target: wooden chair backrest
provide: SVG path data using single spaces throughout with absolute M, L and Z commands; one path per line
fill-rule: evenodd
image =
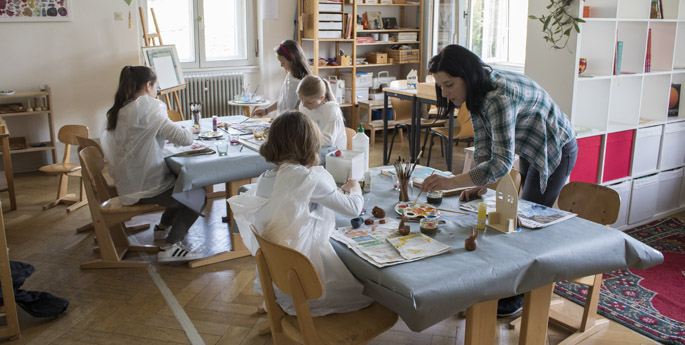
M 78 136 L 87 138 L 89 135 L 89 131 L 88 127 L 81 125 L 63 125 L 58 132 L 58 140 L 65 144 L 65 149 L 63 158 L 62 162 L 67 164 L 70 160 L 71 148 L 72 145 L 79 145 L 77 138 Z
M 393 109 L 393 120 L 404 120 L 411 119 L 412 107 L 412 102 L 408 100 L 401 99 L 394 97 L 390 97 L 389 99 Z M 390 86 L 392 88 L 406 88 L 407 84 L 407 80 L 394 80 L 396 81 L 391 81 Z
M 558 205 L 560 209 L 575 213 L 581 218 L 597 223 L 605 225 L 609 225 L 615 223 L 618 217 L 620 210 L 620 196 L 616 191 L 608 187 L 584 182 L 571 182 L 563 187 L 558 198 Z
M 94 147 L 98 150 L 100 154 L 104 156 L 104 154 L 101 147 L 98 142 L 92 139 L 84 137 L 78 136 L 77 135 L 77 139 L 79 147 L 79 151 L 87 147 Z
M 347 150 L 352 150 L 352 146 L 353 138 L 356 133 L 357 132 L 353 129 L 348 127 L 345 127 L 346 136 L 346 140 Z
M 459 109 L 457 114 L 456 121 L 460 126 L 460 131 L 455 135 L 455 139 L 470 138 L 474 137 L 474 131 L 472 123 L 470 117 L 470 113 L 464 102 Z
M 79 153 L 81 161 L 84 177 L 87 176 L 87 180 L 91 185 L 93 191 L 93 195 L 97 205 L 101 204 L 112 197 L 109 192 L 108 186 L 101 173 L 104 167 L 104 160 L 100 151 L 95 147 L 84 147 Z
M 182 121 L 184 120 L 180 112 L 177 111 L 172 109 L 168 109 L 167 114 L 168 112 L 168 116 L 171 121 L 176 122 Z
M 295 250 L 272 242 L 264 238 L 253 228 L 252 230 L 261 248 L 267 264 L 271 278 L 278 288 L 286 294 L 292 297 L 293 293 L 290 284 L 290 276 L 294 273 L 298 276 L 303 285 L 304 293 L 307 300 L 315 299 L 321 296 L 323 292 L 323 286 L 315 269 L 309 258 Z

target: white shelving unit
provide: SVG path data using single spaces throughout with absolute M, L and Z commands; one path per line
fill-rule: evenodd
M 662 0 L 664 19 L 650 19 L 651 0 L 587 0 L 573 2 L 571 12 L 582 17 L 583 6 L 590 6 L 590 16 L 580 25 L 581 33 L 572 32 L 567 49 L 555 50 L 543 39 L 541 23 L 531 20 L 528 25 L 525 74 L 534 79 L 547 90 L 570 118 L 579 139 L 579 157 L 571 179 L 610 185 L 640 181 L 639 185 L 644 189 L 642 179 L 653 175 L 674 176 L 673 169 L 685 167 L 685 129 L 685 101 L 680 100 L 678 117 L 668 117 L 671 84 L 682 84 L 681 98 L 685 90 L 685 0 Z M 622 215 L 634 221 L 619 228 L 629 228 L 685 209 L 685 195 L 670 198 L 677 201 L 664 210 L 663 204 L 647 218 Z M 634 160 L 637 151 L 638 157 L 657 154 L 656 167 L 632 169 L 641 163 Z M 614 75 L 617 41 L 623 41 L 621 75 Z M 529 14 L 539 15 L 548 12 L 545 2 L 530 2 Z M 645 73 L 645 66 L 651 30 L 651 69 Z M 586 72 L 578 75 L 579 58 L 587 59 Z M 638 193 L 627 193 L 633 196 L 621 202 L 630 204 L 642 197 Z M 645 134 L 660 133 L 656 139 L 645 140 Z M 649 205 L 657 203 L 657 199 L 645 201 Z M 584 147 L 585 143 L 594 143 L 594 147 Z M 685 179 L 679 189 L 685 190 Z

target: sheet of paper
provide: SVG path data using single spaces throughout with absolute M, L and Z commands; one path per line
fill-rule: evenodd
M 403 258 L 410 260 L 423 258 L 440 254 L 450 250 L 450 247 L 421 233 L 413 233 L 406 236 L 388 238 L 387 240 L 400 254 Z
M 153 58 L 153 63 L 158 80 L 159 85 L 160 89 L 165 89 L 177 86 L 179 85 L 175 70 L 171 56 L 161 56 Z

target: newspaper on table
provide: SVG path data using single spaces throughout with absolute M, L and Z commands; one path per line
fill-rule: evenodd
M 399 237 L 389 238 L 387 240 L 406 260 L 420 259 L 426 257 L 440 254 L 449 251 L 450 247 L 423 234 L 419 233 L 413 233 L 408 235 Z
M 518 215 L 521 221 L 523 227 L 534 229 L 541 228 L 558 223 L 576 216 L 576 214 L 534 203 L 523 199 L 518 199 Z M 477 212 L 479 203 L 486 202 L 488 213 L 496 211 L 496 205 L 495 196 L 491 196 L 483 199 L 478 199 L 459 205 L 462 210 L 473 212 Z
M 370 263 L 379 268 L 418 260 L 423 258 L 440 254 L 449 251 L 450 247 L 443 244 L 424 235 L 423 236 L 431 240 L 433 246 L 428 245 L 426 241 L 421 242 L 413 239 L 402 241 L 394 241 L 402 244 L 401 250 L 392 244 L 391 240 L 400 239 L 415 235 L 402 236 L 397 233 L 398 224 L 394 219 L 386 218 L 386 224 L 363 225 L 359 228 L 355 229 L 350 226 L 337 228 L 331 235 L 332 238 L 344 244 L 358 255 Z

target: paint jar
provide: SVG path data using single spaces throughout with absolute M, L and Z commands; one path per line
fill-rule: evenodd
M 437 233 L 438 231 L 438 220 L 436 216 L 428 215 L 430 216 L 425 217 L 420 220 L 420 229 L 421 233 L 428 235 L 433 235 Z
M 435 190 L 428 193 L 426 198 L 427 202 L 428 203 L 433 205 L 438 206 L 442 203 L 443 192 L 439 190 Z

